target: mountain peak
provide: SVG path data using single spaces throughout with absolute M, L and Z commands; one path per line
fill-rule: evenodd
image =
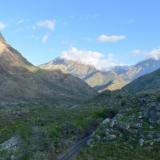
M 22 70 L 25 71 L 23 70 L 34 71 L 38 69 L 38 68 L 34 66 L 23 57 L 20 52 L 19 52 L 7 43 L 4 38 L 1 32 L 0 33 L 0 67 L 6 68 L 7 71 L 13 72 L 17 72 L 17 70 L 22 71 Z

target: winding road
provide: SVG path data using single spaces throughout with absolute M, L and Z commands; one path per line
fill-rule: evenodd
M 90 138 L 90 136 L 88 136 L 84 138 L 79 141 L 70 148 L 62 155 L 58 157 L 58 160 L 73 160 L 79 153 L 81 148 L 87 144 L 87 142 Z

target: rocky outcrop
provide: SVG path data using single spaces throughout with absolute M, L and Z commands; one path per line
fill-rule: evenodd
M 119 139 L 125 139 L 125 140 L 130 146 L 132 143 L 136 143 L 142 146 L 151 146 L 154 144 L 159 144 L 160 142 L 160 131 L 159 133 L 160 125 L 160 103 L 156 95 L 152 95 L 145 97 L 145 95 L 139 95 L 138 97 L 137 95 L 135 102 L 130 107 L 126 105 L 123 109 L 121 109 L 117 115 L 113 118 L 107 118 L 105 119 L 94 133 L 90 142 L 90 146 L 94 146 L 96 143 L 108 141 L 116 141 Z M 130 101 L 130 99 L 127 100 Z
M 20 160 L 23 155 L 22 149 L 21 146 L 22 148 L 22 143 L 21 139 L 19 135 L 16 135 L 12 137 L 1 144 L 0 145 L 0 151 L 1 159 L 3 156 L 4 160 L 6 159 L 15 160 Z

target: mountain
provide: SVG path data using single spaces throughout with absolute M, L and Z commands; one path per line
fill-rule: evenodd
M 94 66 L 83 64 L 79 62 L 62 58 L 57 58 L 47 63 L 40 65 L 39 67 L 46 70 L 54 70 L 58 69 L 65 73 L 69 73 L 75 76 L 80 78 L 86 82 L 92 87 L 93 87 L 97 90 L 101 91 L 103 90 L 111 84 L 113 80 L 117 79 L 119 75 L 125 72 L 129 68 L 125 66 L 118 66 L 114 68 L 110 71 L 101 71 L 95 68 Z
M 120 89 L 134 80 L 144 75 L 152 72 L 160 68 L 160 60 L 158 60 L 151 58 L 145 60 L 140 62 L 135 65 L 129 66 L 117 66 L 112 68 L 108 71 L 102 71 L 97 69 L 93 66 L 88 65 L 80 63 L 80 62 L 70 60 L 62 58 L 57 58 L 45 64 L 40 65 L 39 67 L 46 70 L 54 70 L 58 69 L 65 73 L 69 73 L 83 80 L 90 86 L 94 88 L 99 91 L 110 90 L 115 90 Z
M 131 82 L 140 77 L 144 75 L 152 72 L 160 68 L 160 60 L 156 60 L 156 59 L 151 58 L 146 60 L 145 60 L 136 64 L 136 65 L 131 66 L 125 71 L 120 74 L 119 75 L 119 76 L 115 78 L 112 82 L 106 89 L 113 90 L 120 89 Z
M 4 39 L 1 34 L 0 47 L 0 92 L 1 90 L 0 99 L 1 102 L 6 102 L 10 101 L 15 102 L 25 101 L 36 102 L 59 103 L 65 103 L 66 104 L 72 102 L 81 102 L 89 99 L 96 95 L 95 91 L 91 88 L 88 85 L 78 78 L 66 73 L 62 73 L 61 71 L 57 70 L 51 71 L 47 71 L 39 68 L 33 65 L 29 62 L 15 49 L 8 44 Z
M 40 65 L 39 67 L 43 69 L 50 70 L 56 70 L 58 69 L 64 72 L 65 73 L 69 73 L 73 75 L 82 79 L 83 79 L 90 76 L 92 74 L 97 71 L 95 67 L 89 65 L 85 65 L 81 63 L 74 61 L 61 58 L 57 58 L 45 64 Z
M 160 69 L 157 70 L 149 74 L 147 74 L 135 80 L 123 88 L 126 91 L 133 93 L 148 91 L 159 91 L 160 89 Z

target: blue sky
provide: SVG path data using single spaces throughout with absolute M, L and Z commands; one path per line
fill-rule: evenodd
M 0 0 L 0 29 L 3 34 L 9 43 L 21 52 L 28 60 L 34 64 L 39 64 L 44 63 L 58 56 L 70 57 L 73 59 L 79 58 L 83 56 L 82 61 L 94 64 L 100 63 L 104 64 L 109 61 L 108 65 L 121 64 L 133 64 L 148 57 L 148 55 L 159 56 L 160 48 L 160 4 L 160 0 L 135 0 L 131 1 L 127 0 L 26 0 Z M 97 58 L 97 62 L 93 62 Z

